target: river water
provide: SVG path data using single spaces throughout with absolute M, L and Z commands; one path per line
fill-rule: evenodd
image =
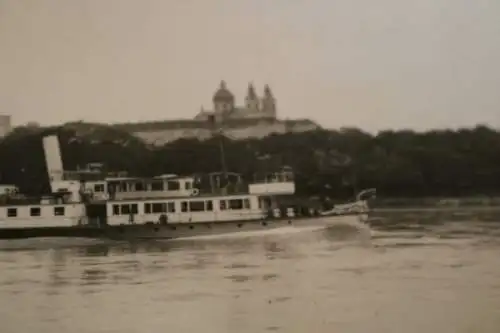
M 248 236 L 243 235 L 165 242 L 123 243 L 89 243 L 73 245 L 61 240 L 48 242 L 32 240 L 14 244 L 3 241 L 0 247 L 0 332 L 132 333 L 141 332 L 304 332 L 328 333 L 337 332 L 383 332 L 500 333 L 500 218 L 493 216 L 465 216 L 409 214 L 403 215 L 388 214 L 373 220 L 371 228 L 360 225 L 340 225 L 324 230 L 302 230 L 284 229 L 278 232 Z

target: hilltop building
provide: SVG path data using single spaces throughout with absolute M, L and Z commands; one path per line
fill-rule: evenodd
M 276 101 L 269 86 L 265 84 L 263 97 L 259 98 L 252 83 L 249 84 L 244 106 L 237 106 L 235 103 L 235 98 L 231 91 L 227 89 L 225 81 L 221 81 L 219 88 L 212 97 L 213 105 L 213 110 L 207 111 L 202 108 L 200 112 L 195 116 L 194 120 L 208 121 L 211 115 L 216 122 L 223 122 L 238 119 L 259 119 L 276 120 Z
M 277 117 L 277 105 L 276 100 L 269 86 L 265 84 L 261 98 L 256 92 L 254 87 L 250 82 L 243 105 L 237 105 L 233 94 L 228 88 L 225 82 L 221 81 L 219 87 L 215 92 L 212 99 L 213 105 L 210 111 L 202 108 L 192 119 L 170 120 L 135 123 L 116 124 L 112 125 L 114 128 L 126 131 L 152 145 L 162 145 L 180 139 L 187 138 L 203 140 L 211 138 L 217 130 L 221 130 L 225 136 L 235 140 L 254 138 L 262 138 L 274 134 L 280 134 L 294 132 L 303 132 L 318 129 L 319 125 L 308 119 L 291 119 L 282 120 Z M 0 139 L 11 131 L 11 116 L 0 116 Z M 69 123 L 64 126 L 75 126 L 80 129 L 82 124 L 74 123 Z M 39 124 L 33 123 L 27 125 L 33 128 L 38 128 Z
M 249 83 L 244 105 L 237 105 L 234 94 L 229 90 L 225 81 L 221 81 L 219 87 L 214 94 L 212 99 L 213 105 L 211 110 L 206 110 L 202 107 L 198 114 L 192 119 L 149 122 L 130 124 L 119 124 L 115 127 L 126 130 L 147 142 L 154 145 L 160 145 L 183 138 L 196 138 L 202 141 L 213 136 L 213 122 L 217 123 L 217 127 L 223 129 L 224 135 L 232 139 L 262 138 L 275 133 L 280 134 L 291 132 L 303 132 L 318 129 L 319 125 L 308 119 L 280 120 L 277 116 L 277 106 L 276 99 L 268 85 L 264 86 L 262 98 L 258 96 L 253 85 Z

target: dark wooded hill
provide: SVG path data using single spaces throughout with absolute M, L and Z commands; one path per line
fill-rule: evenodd
M 494 195 L 500 193 L 500 132 L 484 126 L 468 129 L 431 131 L 419 133 L 411 131 L 384 131 L 373 136 L 358 129 L 324 130 L 271 136 L 261 139 L 233 141 L 223 137 L 226 161 L 229 171 L 241 173 L 247 177 L 258 171 L 269 170 L 284 165 L 292 167 L 296 174 L 298 191 L 305 195 L 319 194 L 340 197 L 352 195 L 354 188 L 376 187 L 382 196 L 443 196 Z M 150 176 L 168 173 L 185 174 L 221 171 L 220 147 L 218 138 L 200 142 L 196 140 L 179 140 L 161 147 L 152 147 L 126 132 L 113 127 L 95 124 L 73 123 L 61 127 L 47 128 L 18 127 L 8 136 L 0 141 L 0 174 L 2 183 L 18 184 L 25 193 L 48 192 L 48 183 L 42 146 L 42 135 L 49 133 L 58 133 L 61 143 L 65 169 L 72 169 L 90 162 L 103 162 L 109 170 L 127 170 L 131 175 Z

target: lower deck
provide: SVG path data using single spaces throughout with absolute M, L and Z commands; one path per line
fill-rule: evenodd
M 106 223 L 109 225 L 117 225 L 135 223 L 158 222 L 164 220 L 174 223 L 191 223 L 215 221 L 248 220 L 259 219 L 265 217 L 267 210 L 272 206 L 274 199 L 267 197 L 261 197 L 254 195 L 235 195 L 231 196 L 211 197 L 191 197 L 173 200 L 163 199 L 155 199 L 136 201 L 124 201 L 110 202 L 106 203 L 106 211 L 101 212 L 101 218 L 106 217 Z M 90 214 L 89 217 L 97 217 Z
M 34 228 L 53 227 L 67 227 L 83 225 L 100 227 L 104 226 L 139 225 L 148 223 L 159 224 L 188 224 L 262 220 L 268 218 L 271 213 L 275 217 L 293 217 L 297 215 L 304 215 L 297 206 L 291 207 L 276 197 L 252 195 L 235 195 L 237 196 L 203 197 L 194 197 L 175 199 L 155 199 L 135 201 L 111 201 L 98 203 L 55 205 L 21 206 L 0 207 L 0 229 Z M 334 213 L 350 212 L 351 208 L 364 202 L 360 201 L 342 205 L 341 210 Z

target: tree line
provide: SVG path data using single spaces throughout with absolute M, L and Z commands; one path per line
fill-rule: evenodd
M 204 173 L 222 171 L 224 160 L 228 171 L 240 173 L 247 179 L 257 172 L 273 171 L 282 166 L 289 166 L 294 170 L 298 192 L 305 195 L 326 195 L 332 197 L 347 197 L 358 189 L 375 187 L 382 196 L 393 197 L 496 195 L 500 193 L 500 132 L 485 126 L 452 130 L 436 130 L 424 132 L 416 132 L 408 130 L 394 131 L 383 131 L 373 135 L 355 128 L 343 128 L 339 130 L 317 130 L 308 132 L 273 135 L 265 138 L 233 141 L 222 136 L 203 141 L 191 139 L 181 139 L 163 146 L 150 146 L 131 134 L 109 126 L 83 123 L 51 128 L 18 127 L 0 142 L 0 183 L 17 184 L 25 193 L 43 193 L 49 191 L 42 141 L 44 135 L 55 133 L 59 135 L 65 170 L 71 170 L 91 162 L 103 162 L 110 171 L 127 171 L 130 175 L 147 177 L 166 173 L 183 174 Z

